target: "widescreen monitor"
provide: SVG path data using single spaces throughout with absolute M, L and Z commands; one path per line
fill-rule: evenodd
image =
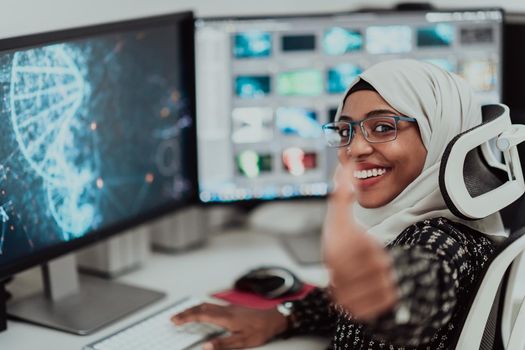
M 509 106 L 511 119 L 514 124 L 525 124 L 525 71 L 522 66 L 525 61 L 525 13 L 506 13 L 505 18 L 504 43 L 504 48 L 505 64 L 503 68 L 504 79 L 505 83 L 503 87 L 503 103 Z M 513 232 L 525 226 L 525 217 L 519 215 L 525 207 L 525 195 L 502 211 L 502 218 L 505 225 Z M 518 152 L 520 156 L 521 166 L 525 170 L 525 146 L 523 143 L 518 145 Z
M 344 92 L 357 75 L 376 62 L 396 58 L 406 57 L 427 61 L 464 76 L 477 93 L 481 103 L 500 102 L 501 94 L 502 11 L 486 10 L 360 12 L 316 15 L 248 18 L 205 18 L 196 20 L 197 127 L 198 141 L 199 196 L 202 202 L 219 202 L 325 196 L 330 190 L 330 182 L 336 162 L 335 151 L 326 148 L 321 132 L 321 125 L 332 120 Z
M 190 12 L 0 40 L 0 115 L 1 119 L 0 168 L 0 278 L 81 247 L 88 243 L 131 227 L 168 211 L 194 202 L 196 198 L 196 171 L 195 152 L 193 18 Z

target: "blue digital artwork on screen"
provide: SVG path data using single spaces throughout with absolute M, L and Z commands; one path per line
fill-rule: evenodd
M 333 67 L 328 70 L 327 75 L 327 89 L 329 93 L 335 94 L 344 92 L 363 70 L 359 66 L 352 64 L 348 63 L 344 63 Z
M 417 29 L 417 45 L 420 47 L 445 46 L 451 46 L 454 39 L 454 27 L 449 24 L 442 24 L 444 23 L 429 27 L 421 28 Z
M 270 56 L 272 47 L 272 35 L 268 32 L 245 32 L 243 33 L 239 33 L 234 35 L 234 40 L 233 51 L 234 57 L 239 58 L 245 58 L 266 57 Z
M 270 87 L 271 83 L 270 76 L 239 76 L 235 78 L 235 94 L 241 98 L 255 98 L 262 97 L 270 93 Z
M 332 55 L 341 55 L 349 52 L 356 51 L 362 49 L 363 44 L 363 40 L 361 32 L 338 27 L 334 27 L 326 31 L 323 38 L 323 42 L 324 50 L 327 54 Z
M 183 166 L 187 161 L 183 146 L 188 140 L 193 119 L 190 114 L 187 92 L 183 90 L 184 78 L 180 65 L 181 53 L 177 51 L 178 34 L 174 26 L 140 31 L 126 32 L 8 52 L 0 53 L 0 85 L 2 100 L 0 110 L 2 139 L 0 146 L 0 263 L 42 248 L 81 237 L 94 230 L 104 228 L 173 201 L 189 197 L 192 185 L 188 170 Z
M 321 126 L 317 120 L 317 117 L 315 111 L 307 108 L 293 107 L 281 107 L 276 110 L 276 127 L 283 135 L 290 136 L 299 136 L 305 138 L 317 138 L 322 137 Z

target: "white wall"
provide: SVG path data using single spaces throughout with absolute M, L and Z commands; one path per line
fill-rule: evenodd
M 1 7 L 0 18 L 0 38 L 98 23 L 157 14 L 168 13 L 174 11 L 192 9 L 199 16 L 236 15 L 250 15 L 325 12 L 353 9 L 360 6 L 388 6 L 397 2 L 392 0 L 233 0 L 0 0 Z M 441 7 L 497 6 L 513 12 L 525 12 L 525 0 L 435 0 L 434 3 Z

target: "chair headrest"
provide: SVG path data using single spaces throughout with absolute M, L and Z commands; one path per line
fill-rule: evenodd
M 512 124 L 508 107 L 502 104 L 495 104 L 482 106 L 482 120 L 481 124 L 454 137 L 449 143 L 442 158 L 440 169 L 439 180 L 440 189 L 448 207 L 454 215 L 467 220 L 474 220 L 486 217 L 504 208 L 519 198 L 525 191 L 525 184 L 516 146 L 525 140 L 525 125 Z M 504 164 L 499 160 L 489 142 L 493 143 L 499 151 L 503 152 Z

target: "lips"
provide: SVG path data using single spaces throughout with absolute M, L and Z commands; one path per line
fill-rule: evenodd
M 368 188 L 375 185 L 383 180 L 388 176 L 392 168 L 370 163 L 362 163 L 357 165 L 356 169 L 353 174 L 354 182 L 356 186 L 362 189 Z
M 354 177 L 360 179 L 365 179 L 373 177 L 380 176 L 386 173 L 387 172 L 387 168 L 370 168 L 372 169 L 360 170 L 355 170 L 354 173 Z

